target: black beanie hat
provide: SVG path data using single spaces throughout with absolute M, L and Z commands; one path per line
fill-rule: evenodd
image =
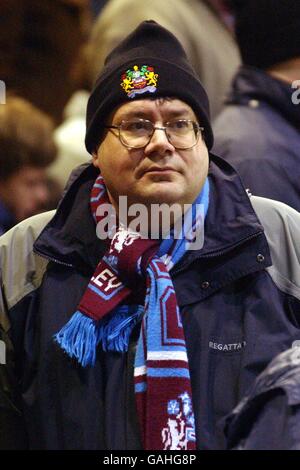
M 207 95 L 195 72 L 190 64 L 182 47 L 174 35 L 154 21 L 144 21 L 130 34 L 107 56 L 104 67 L 95 84 L 88 101 L 86 123 L 87 127 L 85 142 L 88 152 L 92 153 L 100 142 L 108 116 L 116 107 L 132 100 L 143 99 L 167 96 L 179 98 L 191 106 L 199 120 L 200 125 L 204 127 L 204 137 L 209 150 L 213 144 L 213 137 L 209 115 L 209 104 Z
M 236 36 L 244 64 L 264 69 L 268 68 L 275 64 L 289 59 L 295 57 L 300 57 L 300 0 L 230 0 L 235 10 L 236 24 Z

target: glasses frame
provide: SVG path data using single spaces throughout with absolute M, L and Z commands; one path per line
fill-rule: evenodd
M 122 138 L 121 132 L 122 124 L 126 122 L 130 122 L 131 121 L 122 120 L 120 125 L 115 125 L 105 126 L 106 129 L 118 129 L 118 135 L 113 133 L 126 148 L 133 149 L 138 149 L 145 148 L 150 142 L 156 130 L 161 130 L 165 132 L 166 137 L 168 141 L 175 149 L 180 150 L 188 150 L 192 148 L 197 145 L 200 136 L 204 132 L 205 128 L 200 126 L 196 121 L 189 119 L 179 119 L 172 121 L 165 122 L 165 126 L 154 126 L 150 120 L 144 119 L 137 119 L 137 121 L 147 122 L 150 123 L 153 128 L 152 132 L 147 143 L 143 145 L 137 147 L 128 145 Z M 193 124 L 195 133 L 196 139 L 195 143 L 191 146 L 187 147 L 179 147 L 174 145 L 171 140 L 167 132 L 167 128 L 168 124 L 178 121 L 190 122 Z M 197 135 L 196 133 L 197 130 Z

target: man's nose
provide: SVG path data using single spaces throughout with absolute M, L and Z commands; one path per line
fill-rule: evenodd
M 163 155 L 167 153 L 173 152 L 175 148 L 169 141 L 167 137 L 166 131 L 167 130 L 159 128 L 155 128 L 152 136 L 149 142 L 145 148 L 145 154 L 149 154 L 153 152 L 158 152 Z

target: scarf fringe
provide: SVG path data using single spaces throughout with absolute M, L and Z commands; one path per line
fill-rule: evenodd
M 79 363 L 84 367 L 89 366 L 94 366 L 96 358 L 97 334 L 97 329 L 96 322 L 79 311 L 76 311 L 65 326 L 54 336 L 54 339 L 67 354 L 72 358 L 76 358 Z
M 89 366 L 94 366 L 96 359 L 96 351 L 97 345 L 101 342 L 104 351 L 126 352 L 128 350 L 129 340 L 132 331 L 135 326 L 142 318 L 144 310 L 143 306 L 140 305 L 136 306 L 124 306 L 120 307 L 113 312 L 113 316 L 107 321 L 100 321 L 99 323 L 78 311 L 72 316 L 68 322 L 53 338 L 65 352 L 72 358 L 76 358 L 79 363 L 84 367 Z
M 101 342 L 104 351 L 111 351 L 124 352 L 128 351 L 129 339 L 132 331 L 135 326 L 142 318 L 144 311 L 144 307 L 140 305 L 136 306 L 127 306 L 118 307 L 114 312 L 112 317 L 109 321 L 100 323 L 98 327 L 98 339 L 97 343 Z

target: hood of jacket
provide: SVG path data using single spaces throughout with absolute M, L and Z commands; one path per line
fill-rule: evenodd
M 299 347 L 292 347 L 292 348 L 277 355 L 257 378 L 249 392 L 233 410 L 229 415 L 222 420 L 224 428 L 228 441 L 228 448 L 244 448 L 245 439 L 251 450 L 252 439 L 250 435 L 257 425 L 259 413 L 263 417 L 263 409 L 267 408 L 268 403 L 270 407 L 271 400 L 275 393 L 280 391 L 286 395 L 287 405 L 292 407 L 300 404 L 300 351 Z M 277 410 L 278 416 L 285 410 Z M 285 408 L 286 418 L 289 412 Z M 290 427 L 289 431 L 293 431 Z M 262 442 L 262 449 L 264 444 Z
M 291 85 L 273 77 L 262 70 L 245 65 L 240 67 L 238 72 L 233 80 L 231 89 L 226 100 L 226 104 L 236 104 L 248 106 L 250 101 L 255 100 L 265 103 L 276 110 L 295 127 L 300 128 L 300 107 L 293 104 L 292 96 L 295 90 Z

